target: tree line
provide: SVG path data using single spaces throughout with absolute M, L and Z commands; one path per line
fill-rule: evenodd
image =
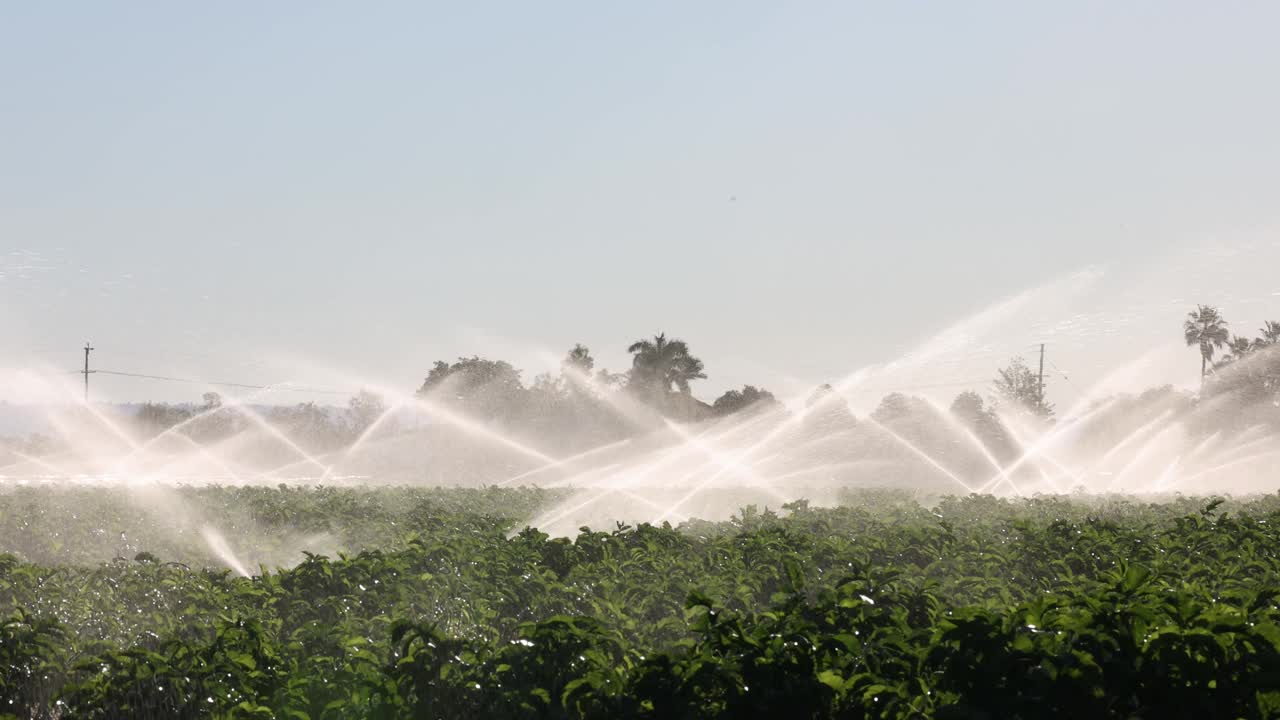
M 694 384 L 707 378 L 706 365 L 685 340 L 660 333 L 629 343 L 630 367 L 620 373 L 598 366 L 590 348 L 580 342 L 566 351 L 557 373 L 543 372 L 526 384 L 522 371 L 507 361 L 474 355 L 435 361 L 414 395 L 428 408 L 445 409 L 473 421 L 534 440 L 549 451 L 566 452 L 625 438 L 658 427 L 664 419 L 693 422 L 779 409 L 782 405 L 770 390 L 751 384 L 725 391 L 709 403 L 694 396 Z M 399 428 L 393 409 L 381 395 L 363 389 L 342 406 L 325 406 L 310 401 L 289 406 L 265 406 L 254 409 L 267 422 L 309 450 L 322 451 L 346 447 L 377 425 L 380 433 L 393 435 Z M 1017 356 L 998 372 L 987 397 L 971 390 L 959 394 L 950 409 L 993 447 L 1011 445 L 995 412 L 1014 411 L 1049 420 L 1054 408 L 1045 398 L 1044 382 Z M 143 437 L 175 430 L 199 442 L 213 442 L 253 429 L 255 423 L 215 392 L 207 392 L 199 404 L 143 403 L 131 421 Z M 827 383 L 817 387 L 806 402 L 810 424 L 838 429 L 858 422 L 843 397 Z M 870 416 L 879 422 L 896 422 L 919 409 L 918 399 L 891 392 Z
M 567 350 L 557 372 L 543 372 L 526 384 L 522 371 L 507 361 L 477 356 L 435 361 L 415 394 L 429 408 L 445 409 L 498 430 L 528 439 L 548 452 L 574 451 L 643 433 L 661 425 L 663 419 L 693 422 L 782 407 L 771 391 L 752 384 L 726 391 L 708 403 L 694 396 L 695 384 L 708 378 L 706 364 L 683 339 L 660 333 L 629 343 L 630 367 L 620 373 L 598 366 L 590 348 L 580 342 Z M 1199 401 L 1231 395 L 1230 408 L 1276 398 L 1280 390 L 1280 354 L 1272 351 L 1280 342 L 1280 321 L 1266 321 L 1254 339 L 1233 334 L 1218 308 L 1200 304 L 1183 322 L 1184 340 L 1200 352 L 1203 383 Z M 967 390 L 955 397 L 948 410 L 994 453 L 1017 455 L 1016 445 L 999 417 L 1013 414 L 1035 424 L 1053 423 L 1056 408 L 1048 399 L 1046 379 L 1019 356 L 998 370 L 987 392 Z M 398 418 L 382 396 L 362 390 L 341 408 L 313 403 L 258 408 L 267 422 L 310 450 L 330 450 L 347 446 L 374 428 L 389 435 L 397 430 Z M 132 420 L 145 437 L 179 427 L 182 433 L 202 443 L 223 439 L 252 428 L 253 423 L 242 414 L 227 410 L 218 393 L 206 393 L 199 404 L 145 403 Z M 858 422 L 842 396 L 829 385 L 820 385 L 808 399 L 806 412 L 812 424 L 838 428 Z M 932 418 L 921 399 L 891 392 L 869 416 L 881 424 Z
M 1198 305 L 1196 310 L 1189 312 L 1183 325 L 1184 339 L 1188 347 L 1196 347 L 1200 353 L 1202 382 L 1207 378 L 1238 362 L 1272 349 L 1280 343 L 1280 321 L 1266 321 L 1259 331 L 1260 335 L 1252 339 L 1231 333 L 1227 322 L 1217 307 L 1206 305 Z M 1224 351 L 1218 360 L 1213 359 L 1219 351 Z

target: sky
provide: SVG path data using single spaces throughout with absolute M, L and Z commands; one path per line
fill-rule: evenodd
M 875 2 L 736 2 L 680 3 L 161 3 L 7 3 L 0 11 L 0 402 L 41 400 L 34 378 L 77 370 L 89 339 L 95 368 L 184 378 L 346 390 L 371 383 L 413 391 L 434 360 L 476 354 L 507 358 L 532 376 L 581 341 L 611 370 L 625 370 L 629 342 L 661 331 L 685 339 L 709 372 L 694 392 L 707 399 L 744 382 L 795 393 L 869 365 L 889 366 L 874 391 L 981 381 L 1016 353 L 1032 359 L 1046 342 L 1052 397 L 1062 406 L 1104 384 L 1195 383 L 1196 355 L 1179 346 L 1181 318 L 1198 302 L 1218 303 L 1240 333 L 1280 316 L 1280 82 L 1280 5 L 1264 2 Z M 195 400 L 202 386 L 102 375 L 92 378 L 96 400 Z M 280 392 L 278 402 L 334 397 Z

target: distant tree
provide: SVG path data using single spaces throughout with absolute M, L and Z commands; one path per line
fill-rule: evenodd
M 1236 360 L 1251 352 L 1270 348 L 1280 344 L 1280 322 L 1268 320 L 1259 330 L 1260 336 L 1253 339 L 1245 349 L 1244 339 L 1238 336 L 1233 338 L 1230 345 Z
M 557 395 L 561 395 L 563 388 L 560 380 L 548 372 L 544 372 L 535 376 L 529 387 L 529 391 L 536 391 L 549 394 Z
M 1199 305 L 1196 310 L 1189 313 L 1183 325 L 1186 346 L 1198 346 L 1202 361 L 1202 383 L 1216 350 L 1222 348 L 1229 340 L 1228 324 L 1222 317 L 1217 308 L 1205 305 Z
M 633 355 L 633 365 L 629 379 L 629 386 L 658 406 L 666 406 L 666 397 L 674 385 L 681 395 L 690 395 L 690 381 L 706 378 L 702 361 L 691 355 L 685 342 L 677 339 L 668 339 L 663 332 L 650 339 L 637 340 L 628 347 L 628 352 Z
M 760 409 L 778 404 L 773 394 L 766 390 L 759 389 L 751 385 L 745 385 L 741 391 L 733 389 L 727 391 L 714 401 L 712 405 L 713 413 L 717 416 L 724 416 L 750 408 Z
M 856 420 L 845 398 L 829 384 L 822 384 L 817 387 L 806 400 L 806 408 L 805 425 L 821 428 L 827 432 L 844 430 L 856 425 Z
M 591 377 L 596 362 L 587 347 L 579 343 L 572 347 L 561 362 L 561 370 L 556 391 L 565 396 L 565 400 L 582 406 L 573 411 L 579 413 L 587 411 L 585 405 L 598 388 L 599 383 Z
M 575 410 L 570 400 L 573 386 L 572 381 L 557 377 L 545 371 L 535 376 L 526 392 L 520 419 L 520 425 L 541 432 L 552 433 L 556 431 L 567 432 L 576 419 Z
M 973 420 L 988 414 L 983 397 L 974 391 L 970 390 L 959 393 L 954 399 L 950 408 L 951 412 L 961 419 L 968 420 Z
M 581 344 L 576 344 L 569 351 L 561 364 L 562 372 L 573 373 L 585 377 L 589 377 L 594 367 L 595 362 L 588 348 Z
M 628 385 L 630 377 L 630 372 L 612 373 L 603 367 L 595 373 L 594 380 L 595 385 L 600 388 L 610 390 L 620 390 L 624 388 Z
M 496 361 L 473 356 L 469 358 L 461 356 L 453 365 L 443 361 L 436 361 L 417 393 L 422 396 L 430 395 L 436 390 L 444 388 L 456 395 L 465 396 L 468 390 L 495 385 L 513 388 L 522 386 L 519 376 L 520 372 L 505 361 Z
M 1007 367 L 998 370 L 998 376 L 994 382 L 994 387 L 1000 400 L 1022 411 L 1043 419 L 1050 419 L 1053 414 L 1053 405 L 1046 400 L 1042 383 L 1038 373 L 1030 369 L 1021 357 L 1013 357 Z
M 1243 359 L 1253 351 L 1261 346 L 1259 345 L 1260 341 L 1256 339 L 1251 341 L 1250 339 L 1240 336 L 1233 336 L 1226 346 L 1228 353 L 1223 355 L 1221 359 L 1212 365 L 1215 371 L 1232 363 Z
M 347 415 L 352 437 L 357 438 L 368 430 L 387 412 L 387 406 L 381 395 L 362 389 L 348 401 Z
M 824 383 L 816 387 L 815 389 L 806 400 L 806 408 L 812 408 L 830 399 L 836 395 L 833 386 L 828 383 Z
M 188 436 L 201 442 L 210 442 L 225 438 L 238 432 L 243 429 L 237 421 L 237 416 L 229 412 L 223 410 L 224 404 L 223 399 L 219 393 L 210 391 L 202 394 L 202 404 L 195 409 L 195 414 L 200 416 L 183 429 Z
M 1236 359 L 1244 357 L 1249 351 L 1253 349 L 1254 343 L 1245 337 L 1239 336 L 1233 336 L 1228 345 L 1229 350 Z
M 914 405 L 918 401 L 899 392 L 893 392 L 883 397 L 879 405 L 871 414 L 872 419 L 883 424 L 887 424 L 911 415 L 914 409 Z
M 525 390 L 520 378 L 520 371 L 505 361 L 495 361 L 474 356 L 469 358 L 463 357 L 453 364 L 437 361 L 417 392 L 418 396 L 455 406 L 467 412 L 488 418 L 506 417 L 519 410 L 524 398 Z
M 1266 321 L 1261 331 L 1261 337 L 1255 340 L 1255 344 L 1264 345 L 1271 345 L 1280 344 L 1280 322 L 1274 321 Z
M 630 431 L 629 421 L 606 396 L 612 389 L 598 380 L 590 385 L 583 381 L 589 380 L 565 363 L 560 376 L 544 373 L 535 376 L 526 393 L 526 402 L 520 418 L 520 428 L 531 433 L 537 447 L 558 453 L 569 454 L 619 439 Z
M 337 448 L 345 442 L 347 434 L 339 420 L 332 415 L 327 408 L 319 406 L 312 402 L 306 402 L 291 407 L 285 406 L 275 408 L 270 412 L 269 419 L 296 443 L 313 450 L 319 451 Z
M 158 434 L 190 419 L 193 414 L 190 405 L 173 405 L 166 403 L 148 403 L 143 404 L 136 413 L 135 420 L 147 433 Z
M 950 406 L 950 413 L 974 434 L 990 453 L 1007 460 L 1013 459 L 1017 454 L 1013 440 L 992 407 L 988 408 L 982 396 L 972 390 L 959 393 Z
M 1204 379 L 1200 399 L 1218 399 L 1210 403 L 1202 403 L 1202 409 L 1215 419 L 1215 431 L 1232 424 L 1242 428 L 1252 424 L 1265 423 L 1273 427 L 1280 426 L 1280 343 L 1270 344 L 1259 337 L 1247 355 L 1217 363 L 1214 372 Z

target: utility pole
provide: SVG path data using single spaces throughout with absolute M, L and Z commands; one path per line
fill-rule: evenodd
M 84 349 L 85 354 L 84 359 L 84 368 L 83 372 L 84 378 L 84 399 L 87 405 L 89 396 L 89 376 L 91 372 L 89 368 L 89 358 L 90 352 L 94 349 L 89 342 L 86 342 Z
M 1038 402 L 1043 409 L 1044 405 L 1044 366 L 1045 344 L 1041 342 L 1040 347 L 1039 369 L 1038 378 Z

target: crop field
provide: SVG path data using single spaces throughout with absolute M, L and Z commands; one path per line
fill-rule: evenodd
M 730 521 L 614 528 L 555 539 L 522 523 L 560 496 L 546 489 L 275 488 L 191 487 L 168 490 L 187 508 L 223 528 L 228 553 L 256 546 L 261 563 L 242 576 L 216 563 L 214 544 L 190 529 L 190 516 L 160 523 L 113 489 L 51 486 L 6 488 L 0 502 L 0 717 L 25 718 L 933 718 L 1144 718 L 1274 717 L 1280 708 L 1280 495 L 1231 500 L 1171 497 L 1157 503 L 1115 496 L 1048 497 L 1014 500 L 974 495 L 921 504 L 904 491 L 849 491 L 835 507 L 742 508 Z
M 68 1 L 0 5 L 0 485 L 0 720 L 1280 720 L 1280 2 L 959 2 L 201 3 Z

